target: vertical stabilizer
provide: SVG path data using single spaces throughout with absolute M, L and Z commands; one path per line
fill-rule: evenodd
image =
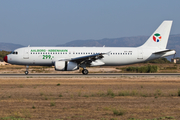
M 144 47 L 148 48 L 146 47 L 151 47 L 161 49 L 166 49 L 167 44 L 171 28 L 172 24 L 172 21 L 163 21 L 162 23 L 150 37 L 142 46 L 139 47 Z

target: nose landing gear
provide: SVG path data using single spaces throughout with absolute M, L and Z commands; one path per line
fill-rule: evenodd
M 28 71 L 29 66 L 27 64 L 26 68 L 25 75 L 28 75 L 29 72 Z

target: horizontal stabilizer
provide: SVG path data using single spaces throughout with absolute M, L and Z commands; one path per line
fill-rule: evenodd
M 172 51 L 176 51 L 174 50 L 166 49 L 168 50 L 165 50 L 152 53 L 155 54 L 159 54 L 168 52 Z

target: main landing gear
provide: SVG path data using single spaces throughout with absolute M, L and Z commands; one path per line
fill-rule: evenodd
M 27 64 L 26 68 L 25 75 L 28 75 L 29 72 L 28 71 L 29 66 Z
M 88 70 L 87 69 L 83 69 L 82 71 L 83 75 L 87 75 L 88 74 Z

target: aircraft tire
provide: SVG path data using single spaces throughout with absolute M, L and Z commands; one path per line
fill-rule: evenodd
M 28 75 L 28 71 L 25 71 L 25 75 Z
M 88 70 L 87 69 L 83 69 L 82 71 L 83 75 L 87 75 L 88 74 Z

